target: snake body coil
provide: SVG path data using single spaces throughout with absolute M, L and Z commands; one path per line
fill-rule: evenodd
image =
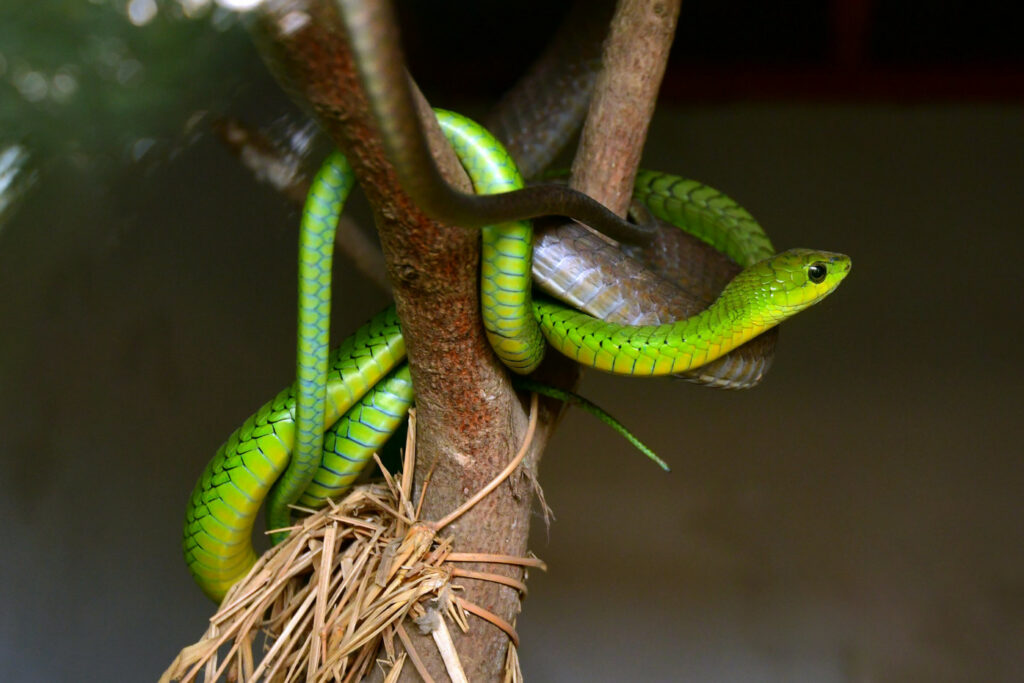
M 202 474 L 188 503 L 183 540 L 185 559 L 194 578 L 208 596 L 219 601 L 230 587 L 247 572 L 255 560 L 251 534 L 260 505 L 289 462 L 295 439 L 295 388 L 290 386 L 262 406 L 239 427 L 218 450 Z M 348 461 L 348 454 L 337 441 L 344 440 L 346 425 L 340 419 L 378 384 L 379 379 L 404 362 L 405 344 L 399 328 L 397 315 L 392 306 L 376 316 L 345 341 L 332 353 L 326 378 L 327 396 L 324 421 L 331 426 L 324 440 L 325 447 L 332 447 L 339 458 Z M 353 463 L 350 470 L 358 473 L 363 463 Z M 313 475 L 317 482 L 318 468 Z
M 707 310 L 680 322 L 651 326 L 614 326 L 547 299 L 530 302 L 529 225 L 515 223 L 486 229 L 482 270 L 483 312 L 489 338 L 502 361 L 518 372 L 529 372 L 543 353 L 541 334 L 559 351 L 599 370 L 636 375 L 668 374 L 696 368 L 717 358 L 832 292 L 850 269 L 846 256 L 798 249 L 762 260 L 755 257 L 766 243 L 737 238 L 754 221 L 711 189 L 676 178 L 663 181 L 660 176 L 646 179 L 650 209 L 672 218 L 674 209 L 700 213 L 706 224 L 702 238 L 750 263 Z M 404 354 L 404 342 L 394 309 L 390 307 L 361 328 L 332 354 L 324 378 L 326 401 L 321 424 L 329 425 L 312 473 L 292 482 L 284 472 L 296 443 L 296 389 L 290 386 L 258 410 L 223 444 L 200 478 L 190 499 L 184 528 L 183 549 L 191 574 L 207 595 L 217 601 L 256 561 L 250 538 L 257 511 L 273 485 L 301 493 L 300 504 L 313 507 L 344 491 L 404 418 L 414 396 Z M 482 128 L 450 112 L 438 112 L 446 134 L 453 143 L 479 192 L 501 191 L 521 183 L 507 154 Z M 335 221 L 342 202 L 325 203 L 322 183 L 316 183 L 306 207 L 320 217 L 316 224 Z M 269 523 L 287 522 L 275 513 L 290 496 L 274 492 Z M 676 207 L 680 184 L 686 184 L 689 209 Z M 313 407 L 314 425 L 320 425 L 318 411 Z M 715 212 L 731 220 L 714 220 Z

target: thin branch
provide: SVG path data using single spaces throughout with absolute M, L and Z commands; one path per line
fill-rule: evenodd
M 588 194 L 624 217 L 629 206 L 634 180 L 673 38 L 680 7 L 680 0 L 620 0 L 604 47 L 602 71 L 599 75 L 577 155 L 573 164 L 570 185 Z
M 304 150 L 275 139 L 269 134 L 233 117 L 224 117 L 214 121 L 211 127 L 238 159 L 240 163 L 252 173 L 256 180 L 269 185 L 300 207 L 304 204 L 312 179 L 303 167 Z M 383 291 L 391 292 L 383 256 L 371 238 L 348 215 L 342 215 L 338 222 L 335 239 L 338 250 L 346 255 L 350 263 Z M 298 139 L 308 143 L 308 135 Z

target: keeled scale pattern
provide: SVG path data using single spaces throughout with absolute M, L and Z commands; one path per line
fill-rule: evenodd
M 516 221 L 483 228 L 481 300 L 484 325 L 490 344 L 504 364 L 517 373 L 528 374 L 538 366 L 543 357 L 544 342 L 531 306 L 531 279 L 532 225 L 527 221 Z M 482 126 L 456 113 L 440 109 L 434 109 L 441 127 L 474 185 L 477 194 L 496 194 L 523 188 L 523 181 L 515 164 L 502 145 Z
M 268 524 L 272 529 L 288 526 L 290 520 L 289 505 L 296 501 L 311 481 L 320 461 L 325 423 L 323 404 L 326 388 L 329 342 L 333 250 L 337 224 L 345 201 L 354 183 L 354 174 L 346 158 L 336 150 L 323 163 L 313 181 L 303 210 L 299 243 L 299 260 L 296 409 L 296 438 L 294 451 L 283 475 L 270 493 L 267 510 Z
M 634 198 L 643 203 L 656 216 L 683 229 L 727 255 L 741 266 L 746 267 L 774 255 L 775 251 L 765 232 L 749 212 L 729 197 L 717 190 L 696 181 L 668 174 L 641 169 L 637 174 L 634 186 Z
M 295 436 L 295 412 L 294 387 L 287 387 L 246 420 L 219 449 L 202 474 L 189 501 L 183 533 L 183 548 L 186 561 L 194 578 L 208 596 L 218 601 L 232 584 L 243 576 L 255 560 L 251 539 L 252 528 L 260 504 L 287 464 Z M 378 378 L 388 373 L 404 359 L 405 347 L 394 308 L 389 308 L 372 319 L 331 354 L 327 383 L 326 423 L 334 423 L 369 391 Z
M 623 326 L 610 324 L 547 299 L 534 301 L 534 306 L 544 334 L 553 347 L 578 362 L 610 373 L 646 376 L 674 374 L 698 367 L 715 359 L 817 302 L 833 291 L 849 271 L 849 259 L 845 255 L 802 249 L 793 249 L 747 267 L 730 282 L 712 305 L 699 314 L 675 323 L 644 326 Z M 814 263 L 830 264 L 828 277 L 820 282 L 810 282 L 807 269 Z
M 404 420 L 414 399 L 414 392 L 408 364 L 402 364 L 381 381 L 325 433 L 323 444 L 323 459 L 311 483 L 299 501 L 301 505 L 314 508 L 324 505 L 328 499 L 339 496 L 351 486 L 374 453 L 380 450 Z

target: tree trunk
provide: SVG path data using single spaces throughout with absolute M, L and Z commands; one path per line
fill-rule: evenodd
M 418 496 L 427 472 L 432 472 L 421 515 L 424 520 L 440 519 L 488 483 L 511 459 L 524 438 L 527 423 L 526 404 L 514 393 L 507 374 L 491 352 L 483 333 L 478 296 L 479 232 L 444 225 L 425 217 L 402 190 L 383 152 L 334 4 L 326 0 L 268 0 L 254 15 L 254 29 L 263 58 L 284 88 L 311 113 L 349 159 L 374 212 L 403 329 L 417 395 L 418 438 L 416 483 Z M 614 66 L 600 79 L 582 149 L 573 166 L 575 186 L 624 214 L 631 185 L 678 12 L 678 1 L 622 0 L 605 51 L 606 64 Z M 441 533 L 456 537 L 456 551 L 525 555 L 538 460 L 557 419 L 559 406 L 543 402 L 533 446 L 518 472 Z M 470 681 L 499 680 L 509 638 L 484 620 L 472 619 L 468 635 L 453 629 L 455 644 Z M 466 598 L 512 624 L 520 609 L 520 596 L 512 588 L 489 582 L 462 579 Z M 452 184 L 469 192 L 469 182 L 440 132 L 427 103 L 420 97 L 421 115 L 441 170 Z M 577 369 L 561 358 L 549 358 L 541 370 L 548 381 L 572 381 Z M 433 676 L 445 681 L 444 668 L 430 639 L 413 641 Z M 497 564 L 470 568 L 522 577 L 522 570 Z M 616 177 L 584 173 L 599 159 Z M 407 665 L 402 680 L 419 678 Z

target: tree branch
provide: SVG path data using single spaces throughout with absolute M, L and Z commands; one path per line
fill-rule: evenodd
M 597 79 L 595 91 L 572 170 L 571 186 L 590 195 L 622 216 L 626 214 L 630 201 L 634 180 L 673 38 L 680 7 L 680 0 L 619 0 L 603 53 L 603 68 Z
M 311 183 L 311 177 L 302 171 L 302 151 L 280 143 L 263 132 L 233 117 L 225 117 L 214 121 L 212 127 L 224 143 L 254 176 L 256 180 L 268 184 L 301 208 L 305 202 Z M 339 218 L 335 239 L 335 247 L 346 256 L 349 262 L 377 287 L 386 292 L 390 292 L 391 288 L 382 253 L 372 239 L 346 214 Z

